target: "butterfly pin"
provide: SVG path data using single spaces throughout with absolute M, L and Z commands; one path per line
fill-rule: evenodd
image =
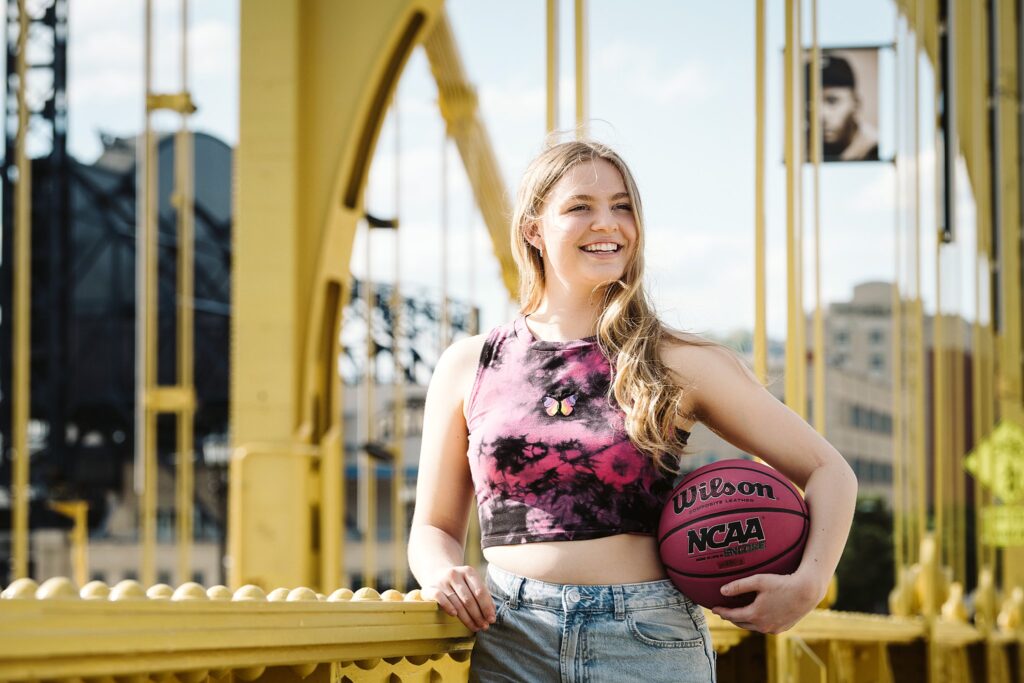
M 572 394 L 560 400 L 547 396 L 545 396 L 543 401 L 546 413 L 550 416 L 554 416 L 560 413 L 566 416 L 570 415 L 573 411 L 573 407 L 577 401 L 577 394 Z

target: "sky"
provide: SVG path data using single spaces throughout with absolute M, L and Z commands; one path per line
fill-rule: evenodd
M 646 213 L 648 286 L 659 313 L 669 325 L 700 333 L 725 333 L 754 325 L 754 1 L 706 2 L 591 0 L 588 4 L 591 133 L 620 151 L 637 178 Z M 501 285 L 491 244 L 475 206 L 455 146 L 445 143 L 436 90 L 423 49 L 417 47 L 399 83 L 401 206 L 394 207 L 394 115 L 385 121 L 366 189 L 366 209 L 377 215 L 400 215 L 403 227 L 399 245 L 405 291 L 437 298 L 441 284 L 442 193 L 448 200 L 449 294 L 481 305 L 483 330 L 507 320 L 516 310 Z M 510 197 L 529 159 L 541 149 L 544 137 L 544 1 L 449 0 L 447 6 L 464 64 L 479 93 L 481 109 Z M 133 136 L 142 125 L 142 3 L 137 0 L 92 0 L 69 3 L 69 151 L 84 162 L 94 160 L 100 152 L 99 132 Z M 894 279 L 896 229 L 908 230 L 906 192 L 897 201 L 895 167 L 890 163 L 827 164 L 820 170 L 822 301 L 848 300 L 856 282 Z M 192 95 L 199 108 L 192 127 L 236 144 L 238 135 L 238 0 L 192 0 L 190 37 Z M 769 2 L 767 159 L 768 329 L 771 337 L 785 337 L 785 178 L 782 160 L 782 1 Z M 898 29 L 892 0 L 820 0 L 819 36 L 822 46 L 892 45 Z M 178 90 L 178 0 L 155 0 L 155 89 Z M 572 1 L 562 0 L 560 128 L 573 128 Z M 880 57 L 882 154 L 894 151 L 894 53 L 886 49 Z M 373 277 L 392 278 L 395 246 L 393 234 L 372 235 Z M 805 308 L 814 306 L 813 224 L 805 223 Z M 934 218 L 930 174 L 922 173 L 922 220 Z M 934 299 L 934 277 L 926 247 L 923 259 L 926 309 Z M 357 233 L 352 273 L 364 274 L 365 232 Z M 955 286 L 942 296 L 973 297 L 973 290 Z M 966 272 L 972 265 L 956 253 L 949 264 Z M 447 189 L 439 181 L 445 151 L 449 168 Z M 969 200 L 959 204 L 966 223 L 974 219 Z M 157 128 L 173 129 L 176 117 L 157 118 Z M 810 172 L 805 170 L 806 212 L 810 216 Z M 927 164 L 932 151 L 925 145 L 920 157 Z M 930 141 L 926 125 L 921 140 Z

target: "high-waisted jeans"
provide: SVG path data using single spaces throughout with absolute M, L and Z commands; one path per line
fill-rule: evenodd
M 699 683 L 715 682 L 715 655 L 703 610 L 675 588 L 669 580 L 617 585 L 583 585 L 555 584 L 529 579 L 506 571 L 492 564 L 488 568 L 486 584 L 494 599 L 497 612 L 496 620 L 487 631 L 478 632 L 472 655 L 470 677 L 471 682 L 564 683 Z

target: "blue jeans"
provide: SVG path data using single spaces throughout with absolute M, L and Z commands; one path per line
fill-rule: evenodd
M 565 683 L 660 683 L 713 683 L 715 679 L 715 655 L 703 611 L 667 580 L 619 585 L 576 585 L 547 583 L 516 575 L 490 564 L 485 579 L 497 607 L 496 622 L 486 631 L 478 632 L 472 654 L 470 682 Z

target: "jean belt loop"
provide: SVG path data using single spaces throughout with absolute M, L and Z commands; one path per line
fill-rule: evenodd
M 622 585 L 613 585 L 612 587 L 614 606 L 614 618 L 617 620 L 624 620 L 625 616 L 625 608 L 624 591 Z
M 519 609 L 520 597 L 525 578 L 516 574 L 512 580 L 509 592 L 509 606 L 513 609 Z

